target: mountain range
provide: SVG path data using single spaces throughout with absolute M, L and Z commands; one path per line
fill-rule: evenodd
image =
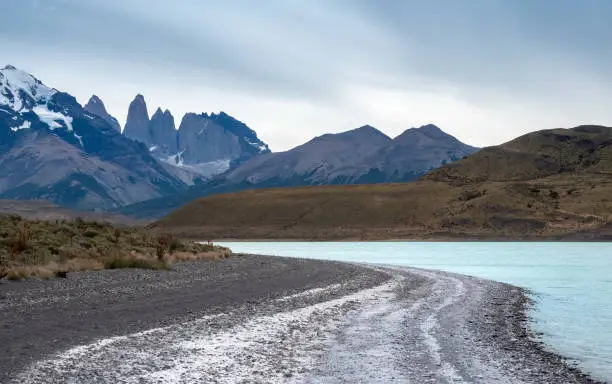
M 60 205 L 83 210 L 111 210 L 138 217 L 159 217 L 196 198 L 213 194 L 256 188 L 319 185 L 403 182 L 414 180 L 428 171 L 459 159 L 474 152 L 478 149 L 462 143 L 432 124 L 407 130 L 394 139 L 368 125 L 344 133 L 322 135 L 288 151 L 275 153 L 245 124 L 226 113 L 186 113 L 177 128 L 171 111 L 159 108 L 150 116 L 144 96 L 138 94 L 129 105 L 126 125 L 122 130 L 119 122 L 107 111 L 102 99 L 94 94 L 83 108 L 71 94 L 48 87 L 33 76 L 12 66 L 0 69 L 0 198 L 17 199 L 45 199 Z
M 612 127 L 587 125 L 568 129 L 552 129 L 532 132 L 501 145 L 485 148 L 457 161 L 432 170 L 414 182 L 393 184 L 314 186 L 303 188 L 277 188 L 216 195 L 196 200 L 175 211 L 151 227 L 192 238 L 295 239 L 337 240 L 342 239 L 425 239 L 522 240 L 529 239 L 610 240 L 612 236 L 612 205 L 610 201 L 612 190 Z
M 339 134 L 326 134 L 315 138 L 304 144 L 284 152 L 262 154 L 251 159 L 245 163 L 206 182 L 196 185 L 181 193 L 127 206 L 120 210 L 122 214 L 142 218 L 161 217 L 193 199 L 214 194 L 261 188 L 306 186 L 311 185 L 360 184 L 399 182 L 411 181 L 431 170 L 475 152 L 477 148 L 465 144 L 431 124 L 416 128 L 410 128 L 393 140 L 377 129 L 368 125 Z
M 215 174 L 222 172 L 259 151 L 267 151 L 267 146 L 258 140 L 255 133 L 229 115 L 223 114 L 199 118 L 203 121 L 221 121 L 210 125 L 216 133 L 219 125 L 231 127 L 223 129 L 244 133 L 245 138 L 230 134 L 226 137 L 230 143 L 237 142 L 245 151 L 224 152 L 219 150 L 220 156 L 209 156 L 205 159 L 208 163 L 216 161 L 224 164 L 217 170 L 203 172 L 199 167 L 201 158 L 195 156 L 183 158 L 181 152 L 175 153 L 176 161 L 161 161 L 157 151 L 142 140 L 134 140 L 122 132 L 116 119 L 107 112 L 101 99 L 93 95 L 84 108 L 69 94 L 47 86 L 33 76 L 12 66 L 7 66 L 0 70 L 0 197 L 11 199 L 44 199 L 68 207 L 87 210 L 111 210 L 140 201 L 175 194 Z M 145 120 L 152 134 L 153 145 L 165 145 L 177 140 L 179 131 L 164 131 L 173 120 L 168 112 L 154 115 L 150 122 L 147 115 Z M 137 96 L 134 103 L 136 111 L 130 113 L 128 120 L 130 124 L 138 117 L 139 108 L 147 110 L 142 96 Z M 203 129 L 200 135 L 193 135 L 194 141 L 206 142 L 207 129 Z M 227 143 L 221 140 L 216 143 L 223 148 Z M 185 131 L 194 130 L 187 124 Z M 248 149 L 246 143 L 253 143 Z
M 146 147 L 123 136 L 105 120 L 84 110 L 73 96 L 48 87 L 34 77 L 11 66 L 0 69 L 0 193 L 3 198 L 22 199 L 45 199 L 63 205 L 85 209 L 110 209 L 123 205 L 180 191 L 187 188 L 186 184 L 162 167 L 149 153 Z

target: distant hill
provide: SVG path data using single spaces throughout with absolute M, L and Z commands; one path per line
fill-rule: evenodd
M 26 201 L 20 200 L 6 200 L 0 199 L 0 216 L 7 215 L 17 215 L 29 220 L 43 220 L 47 221 L 62 220 L 73 220 L 79 218 L 88 221 L 96 221 L 109 223 L 118 226 L 144 226 L 148 222 L 136 220 L 125 216 L 112 214 L 104 212 L 78 211 L 64 208 L 43 200 L 30 200 Z
M 452 162 L 472 153 L 478 149 L 461 142 L 434 125 L 428 125 L 418 128 L 410 128 L 393 140 L 375 128 L 367 125 L 346 132 L 335 134 L 326 134 L 315 138 L 304 144 L 284 152 L 262 154 L 208 182 L 197 185 L 184 192 L 124 207 L 120 212 L 137 217 L 160 217 L 196 198 L 217 194 L 252 189 L 317 185 L 368 184 L 378 183 L 405 182 L 416 179 L 430 170 Z
M 430 172 L 417 181 L 401 184 L 311 187 L 258 190 L 212 196 L 194 201 L 157 222 L 154 226 L 184 236 L 202 238 L 269 238 L 333 239 L 454 238 L 503 239 L 553 239 L 566 237 L 585 238 L 604 236 L 612 218 L 612 128 L 600 126 L 582 126 L 571 129 L 556 129 L 533 132 L 501 145 L 483 149 L 465 158 Z

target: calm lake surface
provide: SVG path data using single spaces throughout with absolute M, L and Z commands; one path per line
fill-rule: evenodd
M 222 244 L 230 247 L 235 252 L 331 260 L 401 265 L 448 271 L 485 278 L 512 284 L 529 289 L 537 304 L 531 316 L 534 330 L 543 333 L 543 341 L 553 350 L 576 361 L 584 370 L 591 373 L 597 378 L 612 382 L 612 243 L 468 243 L 370 242 L 335 242 L 331 243 L 301 242 L 238 242 Z

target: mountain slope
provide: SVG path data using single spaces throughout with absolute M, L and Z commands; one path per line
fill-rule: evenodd
M 435 125 L 430 124 L 417 128 L 412 128 L 407 130 L 392 141 L 362 162 L 367 167 L 377 171 L 369 175 L 375 177 L 382 182 L 401 182 L 413 180 L 429 170 L 437 168 L 447 163 L 451 163 L 477 151 L 477 148 L 464 144 L 452 136 L 447 134 Z
M 105 120 L 84 110 L 74 97 L 46 86 L 35 77 L 8 65 L 0 71 L 0 191 L 0 197 L 18 199 L 46 199 L 62 205 L 82 209 L 112 209 L 120 206 L 184 190 L 187 186 L 152 157 L 144 146 L 124 137 Z
M 194 187 L 179 195 L 166 197 L 125 207 L 122 213 L 139 217 L 159 217 L 195 198 L 216 194 L 251 189 L 316 185 L 354 184 L 394 182 L 403 182 L 413 180 L 430 170 L 474 152 L 476 148 L 466 145 L 432 125 L 410 129 L 393 140 L 375 128 L 367 125 L 344 133 L 323 135 L 286 152 L 264 154 L 253 158 L 245 163 L 213 180 Z
M 486 148 L 463 159 L 430 172 L 417 181 L 400 184 L 313 187 L 258 190 L 212 196 L 194 201 L 157 222 L 154 226 L 186 236 L 213 238 L 257 238 L 356 239 L 423 238 L 440 237 L 449 238 L 508 239 L 561 238 L 578 234 L 581 239 L 611 234 L 612 207 L 609 203 L 612 189 L 612 128 L 599 126 L 581 126 L 573 129 L 559 129 L 534 132 L 499 146 Z
M 285 183 L 292 185 L 296 179 L 301 179 L 303 185 L 331 184 L 339 182 L 338 178 L 344 180 L 359 173 L 359 166 L 365 157 L 389 143 L 391 139 L 376 129 L 370 126 L 364 126 L 353 130 L 338 134 L 329 134 L 318 137 L 304 144 L 286 152 L 268 154 L 252 160 L 225 175 L 225 179 L 231 183 L 239 183 L 245 181 L 251 184 L 268 183 L 275 183 L 281 185 Z

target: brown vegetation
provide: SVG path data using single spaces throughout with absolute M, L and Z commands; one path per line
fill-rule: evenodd
M 612 222 L 612 127 L 584 126 L 571 129 L 559 129 L 534 132 L 497 147 L 486 148 L 470 156 L 431 172 L 418 181 L 404 184 L 392 184 L 291 188 L 249 191 L 208 197 L 193 202 L 155 223 L 153 227 L 181 236 L 201 238 L 205 235 L 212 238 L 261 239 L 281 238 L 333 240 L 346 239 L 417 239 L 427 238 L 454 239 L 464 238 L 481 239 L 540 239 L 557 238 L 577 233 L 604 233 Z
M 79 218 L 71 221 L 65 220 L 48 221 L 28 220 L 14 216 L 0 216 L 0 278 L 21 279 L 31 276 L 44 278 L 57 277 L 65 277 L 67 272 L 90 270 L 125 268 L 167 269 L 176 261 L 201 259 L 208 260 L 228 256 L 230 251 L 225 248 L 179 240 L 167 234 L 158 234 L 137 228 L 127 228 L 119 229 L 105 223 L 85 221 Z
M 103 212 L 77 211 L 58 206 L 50 202 L 42 200 L 16 200 L 0 199 L 0 215 L 17 215 L 30 220 L 73 220 L 78 217 L 82 218 L 88 221 L 101 221 L 109 223 L 116 226 L 134 226 L 147 224 L 148 221 L 138 220 L 125 216 L 113 213 Z

